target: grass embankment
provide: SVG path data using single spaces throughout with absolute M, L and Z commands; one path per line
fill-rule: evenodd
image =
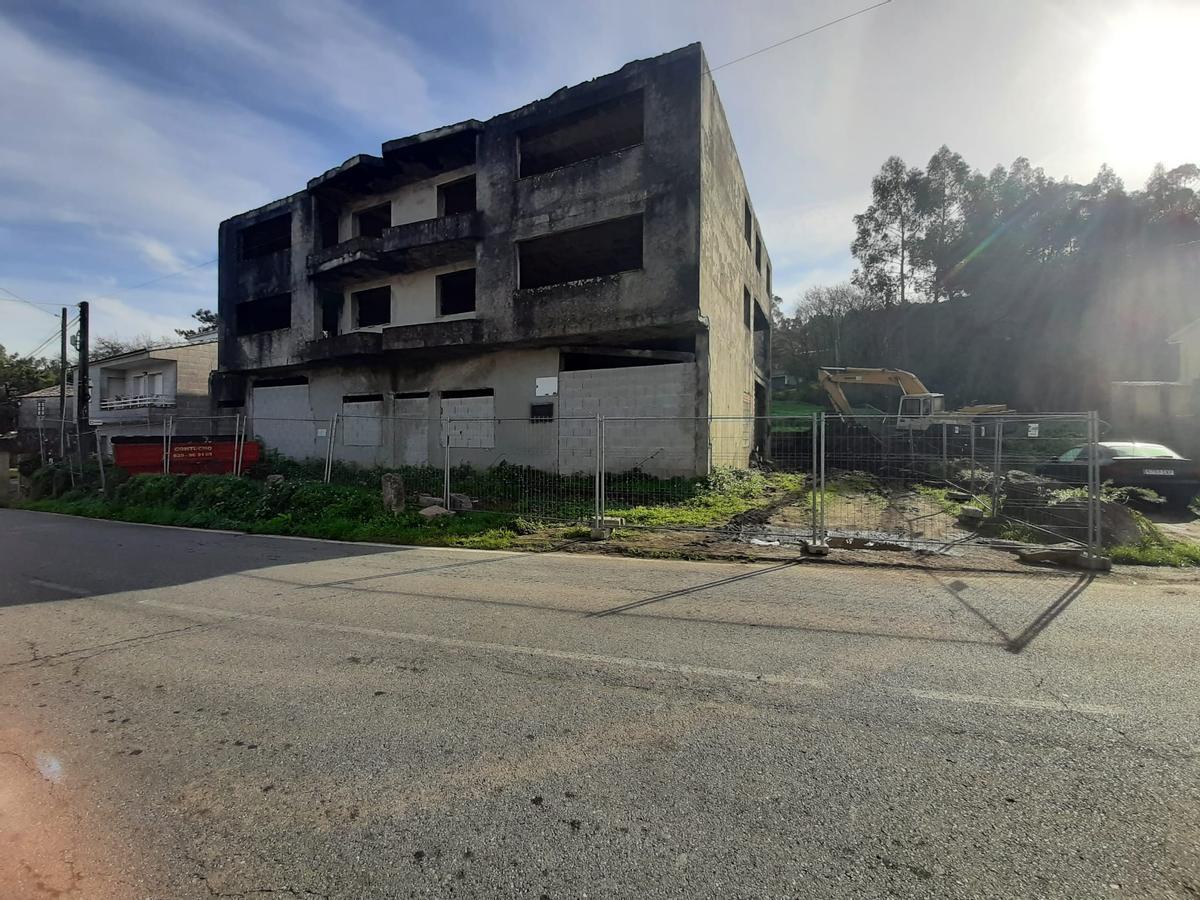
M 80 489 L 15 504 L 21 508 L 114 520 L 342 540 L 487 549 L 534 548 L 587 535 L 587 529 L 566 525 L 591 516 L 590 487 L 567 475 L 546 486 L 545 495 L 555 499 L 540 505 L 538 515 L 516 511 L 521 488 L 528 486 L 529 472 L 454 470 L 453 487 L 501 509 L 479 510 L 429 520 L 420 515 L 414 503 L 398 514 L 383 507 L 377 471 L 348 469 L 334 474 L 346 482 L 328 484 L 303 477 L 309 474 L 307 464 L 281 464 L 285 480 L 274 484 L 255 478 L 214 475 L 139 475 L 110 486 L 108 493 Z M 803 476 L 722 470 L 700 479 L 655 479 L 636 473 L 619 477 L 610 495 L 627 503 L 610 507 L 607 514 L 625 517 L 631 525 L 673 527 L 722 525 L 740 513 L 768 504 L 782 492 L 803 491 Z M 422 470 L 405 474 L 410 498 L 421 488 L 433 492 L 432 475 Z M 654 498 L 655 505 L 633 504 L 631 498 Z

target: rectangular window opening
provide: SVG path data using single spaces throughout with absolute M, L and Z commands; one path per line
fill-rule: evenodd
M 264 257 L 291 247 L 291 214 L 287 213 L 243 228 L 239 234 L 240 258 L 246 260 Z
M 467 269 L 437 276 L 436 287 L 439 315 L 448 316 L 473 312 L 476 308 L 476 269 Z
M 388 324 L 391 319 L 391 286 L 385 286 L 354 292 L 352 297 L 355 320 L 356 328 L 371 327 Z
M 393 392 L 393 398 L 397 400 L 405 400 L 428 399 L 430 395 L 429 391 L 413 391 L 409 392 Z
M 757 270 L 760 272 L 762 271 L 762 243 L 760 234 L 756 233 L 755 238 L 755 262 Z
M 752 308 L 753 302 L 749 289 L 744 287 L 743 300 L 744 323 L 747 330 L 752 330 L 753 314 Z
M 319 244 L 321 249 L 332 247 L 339 243 L 339 218 L 337 210 L 322 202 L 318 209 Z
M 753 222 L 753 218 L 748 199 L 744 200 L 744 234 L 745 240 L 748 246 L 752 245 Z
M 360 394 L 344 395 L 342 399 L 343 404 L 366 403 L 375 403 L 383 401 L 383 395 L 378 393 L 373 394 Z
M 769 262 L 766 266 L 766 290 L 769 302 L 773 298 L 772 285 L 772 270 Z
M 447 216 L 474 211 L 476 207 L 476 176 L 472 175 L 465 178 L 439 185 L 437 189 L 438 213 L 442 216 Z
M 554 403 L 536 403 L 530 405 L 530 422 L 534 424 L 548 423 L 553 421 L 554 417 Z
M 519 177 L 529 177 L 640 144 L 644 141 L 644 107 L 643 92 L 639 90 L 560 117 L 551 122 L 526 128 L 518 134 Z
M 324 337 L 336 337 L 340 332 L 341 313 L 343 301 L 342 295 L 334 292 L 324 292 L 320 293 L 321 326 Z
M 354 218 L 356 235 L 363 237 L 380 237 L 385 229 L 391 227 L 391 203 L 387 202 L 355 213 Z
M 235 308 L 235 330 L 239 336 L 289 328 L 291 323 L 291 292 L 259 298 L 238 303 Z
M 608 221 L 567 231 L 553 233 L 518 243 L 520 288 L 535 288 L 613 274 L 641 268 L 643 264 L 643 217 L 638 215 Z
M 456 399 L 478 397 L 494 397 L 494 389 L 488 388 L 482 389 L 467 389 L 445 390 L 441 391 L 440 396 L 444 399 Z
M 256 380 L 253 384 L 253 388 L 264 388 L 281 387 L 300 386 L 309 384 L 307 376 L 291 376 L 272 379 L 262 379 Z

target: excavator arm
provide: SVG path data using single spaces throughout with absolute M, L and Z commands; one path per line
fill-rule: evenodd
M 899 387 L 903 395 L 922 395 L 930 393 L 917 376 L 905 370 L 881 368 L 823 367 L 818 369 L 818 382 L 829 396 L 835 409 L 843 415 L 853 415 L 853 410 L 841 386 L 847 384 L 889 385 Z

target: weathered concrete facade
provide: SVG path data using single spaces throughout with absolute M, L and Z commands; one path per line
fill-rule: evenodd
M 639 414 L 696 417 L 765 414 L 769 349 L 770 264 L 719 100 L 699 44 L 621 69 L 484 122 L 472 120 L 384 144 L 380 156 L 361 155 L 310 181 L 305 190 L 221 223 L 219 309 L 222 326 L 214 392 L 223 408 L 246 411 L 266 443 L 298 456 L 322 454 L 317 425 L 339 412 L 349 420 L 375 416 L 437 419 L 457 414 L 455 401 L 491 396 L 468 407 L 500 419 L 523 420 L 538 440 L 523 439 L 519 461 L 568 469 L 572 464 L 540 448 L 548 403 L 552 419 L 569 419 L 586 405 L 573 386 L 613 384 L 588 407 L 591 415 L 623 415 L 630 383 L 647 395 Z M 436 423 L 418 434 L 352 434 L 337 455 L 366 464 L 416 462 L 423 444 L 434 461 L 446 437 Z M 658 454 L 674 471 L 706 471 L 712 458 L 707 425 L 691 421 L 685 430 L 691 453 L 678 453 L 682 431 L 668 436 L 675 450 Z M 500 453 L 454 446 L 464 462 L 488 464 Z M 312 419 L 311 438 L 281 424 L 286 419 Z M 655 386 L 670 382 L 670 402 L 654 403 Z M 750 427 L 738 452 L 748 457 L 755 439 Z M 748 213 L 753 237 L 748 245 L 742 230 Z M 691 393 L 681 405 L 681 384 Z

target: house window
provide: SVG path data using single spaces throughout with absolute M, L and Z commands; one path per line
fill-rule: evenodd
M 745 240 L 748 246 L 752 246 L 753 219 L 751 209 L 747 198 L 744 202 L 744 234 Z
M 474 211 L 476 207 L 476 177 L 472 175 L 465 178 L 439 185 L 437 189 L 439 215 L 446 216 Z
M 291 214 L 287 213 L 246 227 L 239 232 L 240 258 L 246 260 L 262 257 L 287 249 L 291 246 Z
M 518 135 L 519 177 L 529 177 L 640 144 L 644 138 L 644 105 L 643 92 L 639 90 L 560 117 L 549 123 L 533 126 L 524 130 Z
M 641 268 L 643 263 L 643 222 L 641 214 L 602 222 L 594 225 L 558 232 L 518 243 L 520 288 L 535 288 L 613 274 Z
M 753 325 L 753 301 L 749 289 L 744 287 L 743 300 L 744 323 L 747 330 L 751 330 Z
M 264 297 L 238 303 L 235 307 L 235 330 L 238 335 L 246 335 L 289 328 L 291 315 L 291 292 Z
M 36 399 L 36 416 L 39 418 L 45 418 L 46 414 L 46 401 L 43 399 Z
M 380 237 L 385 229 L 392 226 L 390 201 L 355 213 L 354 219 L 356 235 L 363 237 Z
M 540 424 L 552 422 L 554 417 L 554 403 L 535 403 L 530 405 L 530 422 L 534 424 Z
M 467 269 L 437 276 L 436 285 L 439 315 L 448 316 L 473 312 L 476 308 L 476 269 Z
M 769 262 L 766 266 L 766 291 L 769 301 L 773 297 L 772 288 L 772 270 Z
M 391 319 L 391 286 L 385 286 L 354 292 L 352 296 L 356 327 L 360 328 L 371 327 L 388 324 Z
M 755 238 L 755 261 L 756 267 L 761 273 L 762 269 L 762 243 L 760 234 L 756 233 Z

